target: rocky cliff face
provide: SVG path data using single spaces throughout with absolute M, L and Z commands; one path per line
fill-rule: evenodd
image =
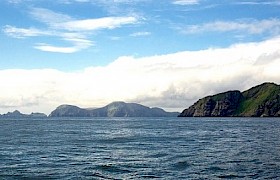
M 243 97 L 242 96 L 241 92 L 237 91 L 231 91 L 223 93 L 217 95 L 205 97 L 197 102 L 189 108 L 184 110 L 180 115 L 181 116 L 194 116 L 201 117 L 222 116 L 232 116 L 237 108 Z
M 174 117 L 178 116 L 179 113 L 173 113 L 167 112 L 159 108 L 150 108 L 139 104 L 133 103 L 117 102 L 113 102 L 104 107 L 93 109 L 83 109 L 76 106 L 68 105 L 62 105 L 57 108 L 52 112 L 51 111 L 50 117 L 170 117 Z
M 211 96 L 209 96 L 199 100 L 193 105 L 183 111 L 179 116 L 182 117 L 190 117 L 194 116 L 201 117 L 219 117 L 242 116 L 256 117 L 265 116 L 280 116 L 280 86 L 273 83 L 265 83 L 258 86 L 252 88 L 242 93 L 239 91 L 230 91 Z
M 278 116 L 279 118 L 280 114 L 280 107 L 279 109 L 280 103 L 280 97 L 278 94 L 277 97 L 275 99 L 266 101 L 264 104 L 259 105 L 257 109 L 255 110 L 254 115 L 255 116 L 263 116 L 261 117 L 269 116 L 267 117 L 274 116 Z

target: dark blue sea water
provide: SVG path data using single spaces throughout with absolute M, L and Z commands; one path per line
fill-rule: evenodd
M 153 118 L 117 118 L 65 119 L 1 119 L 0 144 L 0 179 L 149 179 L 153 178 L 166 179 L 227 179 L 231 178 L 244 179 L 280 179 L 280 118 L 274 118 Z

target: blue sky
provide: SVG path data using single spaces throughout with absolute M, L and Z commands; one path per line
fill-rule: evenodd
M 237 42 L 261 41 L 279 33 L 280 19 L 280 1 L 224 1 L 188 0 L 184 1 L 168 0 L 159 1 L 143 0 L 121 0 L 117 1 L 91 0 L 61 0 L 55 1 L 47 0 L 7 0 L 0 2 L 1 17 L 1 40 L 2 58 L 6 60 L 1 62 L 1 68 L 53 68 L 65 71 L 79 69 L 94 65 L 105 65 L 121 56 L 130 55 L 137 57 L 144 57 L 154 55 L 174 53 L 180 51 L 188 50 L 192 51 L 206 49 L 210 47 L 225 47 Z
M 157 106 L 172 110 L 181 110 L 189 105 L 201 96 L 233 88 L 242 90 L 263 81 L 269 81 L 280 82 L 276 67 L 279 63 L 279 50 L 278 46 L 280 30 L 280 0 L 261 1 L 253 0 L 229 0 L 225 1 L 207 0 L 70 0 L 2 0 L 0 4 L 0 46 L 1 50 L 0 69 L 2 76 L 2 82 L 8 82 L 2 86 L 0 113 L 15 108 L 28 112 L 36 110 L 48 112 L 56 106 L 62 103 L 76 104 L 85 107 L 100 106 L 115 100 L 121 100 L 137 102 L 150 106 Z M 243 63 L 247 70 L 240 72 L 240 67 L 232 68 Z M 206 77 L 213 77 L 216 81 L 202 80 Z M 194 93 L 191 88 L 200 89 Z M 27 89 L 20 92 L 14 89 Z M 257 65 L 262 60 L 262 66 Z M 17 81 L 16 85 L 9 83 Z

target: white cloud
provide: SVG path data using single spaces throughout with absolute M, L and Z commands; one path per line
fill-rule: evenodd
M 62 72 L 55 70 L 48 69 L 28 70 L 0 70 L 0 102 L 1 100 L 0 112 L 6 112 L 18 109 L 24 112 L 41 111 L 48 113 L 57 106 L 65 103 L 78 105 L 82 107 L 98 107 L 117 100 L 122 100 L 130 102 L 137 102 L 145 105 L 162 107 L 168 110 L 174 109 L 181 110 L 187 107 L 200 98 L 212 94 L 234 89 L 243 90 L 266 81 L 272 81 L 280 84 L 280 73 L 279 69 L 280 65 L 280 37 L 257 43 L 249 43 L 233 45 L 227 48 L 215 49 L 209 49 L 198 51 L 187 51 L 164 55 L 140 58 L 128 57 L 120 57 L 110 64 L 103 67 L 89 67 L 82 71 L 76 72 Z
M 68 30 L 69 31 L 89 31 L 103 29 L 113 29 L 119 27 L 123 25 L 129 24 L 133 24 L 137 22 L 137 19 L 134 17 L 104 17 L 106 18 L 92 19 L 79 20 L 64 22 L 66 23 L 60 23 L 56 25 L 56 27 Z
M 179 5 L 190 5 L 199 4 L 199 0 L 176 0 L 172 3 L 174 4 Z
M 130 36 L 135 37 L 143 36 L 147 36 L 151 35 L 151 32 L 148 32 L 145 31 L 141 32 L 137 32 L 130 34 Z
M 247 20 L 227 21 L 216 21 L 208 23 L 197 25 L 191 25 L 184 28 L 181 30 L 185 33 L 189 33 L 191 34 L 195 33 L 214 32 L 212 31 L 221 32 L 225 32 L 234 31 L 245 32 L 251 34 L 260 34 L 270 32 L 268 33 L 279 34 L 280 32 L 280 20 L 278 19 L 272 19 L 258 20 L 251 19 Z
M 80 50 L 80 48 L 75 46 L 71 47 L 59 47 L 46 44 L 37 44 L 39 45 L 33 47 L 36 49 L 38 49 L 42 51 L 49 52 L 64 53 L 72 53 L 76 52 Z
M 79 51 L 83 49 L 87 49 L 89 47 L 93 45 L 93 43 L 91 41 L 83 39 L 71 38 L 65 38 L 64 40 L 70 41 L 74 45 L 70 47 L 63 47 L 53 46 L 48 44 L 40 43 L 33 47 L 42 51 L 50 52 L 63 53 L 73 53 Z

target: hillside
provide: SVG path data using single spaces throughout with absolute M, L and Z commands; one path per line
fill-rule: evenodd
M 58 106 L 54 111 L 53 110 L 49 116 L 52 117 L 89 117 L 90 115 L 90 111 L 81 108 L 73 105 L 62 105 Z
M 139 104 L 133 103 L 117 102 L 113 102 L 103 107 L 94 109 L 86 109 L 80 108 L 76 106 L 70 105 L 62 105 L 58 107 L 53 111 L 51 112 L 50 117 L 175 117 L 180 113 L 177 113 L 167 112 L 162 109 L 158 108 L 150 108 Z
M 272 83 L 264 83 L 248 90 L 243 92 L 237 91 L 230 91 L 218 94 L 212 96 L 208 96 L 199 100 L 191 106 L 183 111 L 178 117 L 190 117 L 194 116 L 201 117 L 229 117 L 233 116 L 242 117 L 256 117 L 267 116 L 271 117 L 280 116 L 280 86 L 276 84 Z

